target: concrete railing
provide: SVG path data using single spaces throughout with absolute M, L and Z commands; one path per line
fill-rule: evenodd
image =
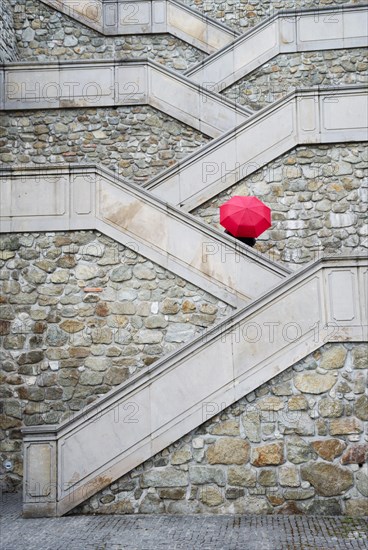
M 323 8 L 286 11 L 281 11 L 261 23 L 231 43 L 188 70 L 185 74 L 208 89 L 215 90 L 220 92 L 238 80 L 256 69 L 280 53 L 293 53 L 303 51 L 364 47 L 368 46 L 368 4 L 352 6 L 338 6 Z
M 253 112 L 249 109 L 240 108 L 231 101 L 224 99 L 221 95 L 205 90 L 185 77 L 156 63 L 147 60 L 121 61 L 106 60 L 102 61 L 66 61 L 58 63 L 11 63 L 0 67 L 0 109 L 7 110 L 42 109 L 54 109 L 78 107 L 97 107 L 148 104 L 212 137 L 216 137 L 245 121 Z
M 211 416 L 205 404 L 212 403 L 212 416 L 328 342 L 367 341 L 367 316 L 368 262 L 366 258 L 351 257 L 320 260 L 285 280 L 264 296 L 180 349 L 140 372 L 70 419 L 57 426 L 38 426 L 24 428 L 24 498 L 23 511 L 25 516 L 57 516 L 62 515 L 200 425 Z M 267 337 L 271 325 L 274 329 L 271 336 Z
M 239 33 L 223 24 L 188 7 L 175 0 L 41 0 L 44 4 L 48 5 L 105 35 L 121 35 L 169 33 L 208 53 L 216 51 L 232 41 Z
M 265 256 L 236 241 L 190 215 L 156 198 L 136 185 L 126 183 L 107 170 L 90 166 L 75 166 L 50 166 L 44 169 L 34 167 L 0 170 L 0 227 L 2 232 L 59 231 L 96 229 L 148 258 L 235 307 L 259 296 L 290 273 L 288 269 L 271 261 Z
M 205 145 L 172 167 L 164 171 L 143 186 L 157 196 L 190 211 L 249 175 L 287 151 L 300 144 L 312 144 L 363 141 L 367 140 L 368 101 L 367 88 L 363 86 L 343 86 L 336 88 L 314 88 L 295 91 L 255 114 L 240 126 Z

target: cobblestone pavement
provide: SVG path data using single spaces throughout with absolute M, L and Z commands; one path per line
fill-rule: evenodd
M 167 516 L 162 515 L 106 516 L 74 516 L 52 519 L 21 519 L 21 500 L 19 494 L 3 494 L 1 501 L 0 550 L 156 550 L 160 549 L 175 550 L 283 550 L 368 549 L 368 525 L 367 518 L 293 516 Z

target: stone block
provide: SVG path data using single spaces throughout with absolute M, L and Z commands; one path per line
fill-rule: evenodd
M 203 504 L 211 507 L 220 505 L 224 500 L 224 496 L 219 488 L 212 486 L 208 485 L 200 486 L 199 493 L 199 498 Z
M 351 471 L 332 464 L 315 462 L 312 462 L 305 465 L 301 466 L 301 473 L 302 479 L 308 481 L 315 489 L 318 494 L 325 497 L 335 496 L 344 494 L 349 489 L 352 487 L 354 479 Z
M 341 369 L 344 365 L 347 354 L 347 350 L 341 345 L 336 345 L 323 352 L 320 362 L 320 367 L 327 370 L 337 369 Z
M 290 487 L 299 487 L 300 485 L 299 473 L 297 468 L 292 466 L 280 466 L 278 471 L 279 475 L 279 482 L 281 486 Z
M 321 394 L 331 390 L 336 382 L 336 377 L 331 374 L 326 374 L 324 375 L 316 373 L 308 373 L 300 373 L 296 375 L 294 381 L 296 388 L 300 391 L 304 393 L 315 394 Z
M 207 459 L 209 464 L 243 464 L 248 462 L 250 454 L 250 444 L 244 440 L 225 437 L 218 440 L 213 444 L 208 447 L 207 454 Z
M 354 445 L 349 447 L 343 454 L 341 458 L 341 464 L 345 465 L 348 464 L 359 464 L 363 465 L 368 463 L 368 444 L 361 444 L 359 445 Z
M 334 419 L 330 421 L 330 435 L 342 435 L 357 434 L 362 433 L 363 429 L 361 422 L 357 419 L 353 417 Z
M 274 443 L 267 445 L 260 446 L 252 448 L 251 457 L 251 463 L 256 466 L 278 465 L 282 464 L 285 460 L 283 454 L 283 443 Z
M 200 485 L 214 483 L 220 486 L 225 486 L 225 474 L 224 470 L 218 467 L 214 467 L 202 465 L 196 466 L 189 466 L 189 476 L 191 483 Z
M 162 468 L 156 468 L 153 470 L 143 473 L 140 478 L 140 484 L 142 488 L 155 487 L 180 487 L 187 486 L 188 482 L 188 473 L 184 471 L 173 468 L 167 467 Z
M 332 462 L 336 457 L 340 455 L 346 447 L 346 443 L 344 441 L 337 439 L 325 439 L 321 440 L 312 442 L 312 446 L 314 450 L 319 456 L 325 460 Z

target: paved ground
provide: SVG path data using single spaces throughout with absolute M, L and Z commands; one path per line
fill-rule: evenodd
M 368 531 L 367 518 L 352 519 L 346 518 L 294 516 L 145 516 L 73 516 L 54 519 L 22 519 L 21 514 L 20 495 L 4 494 L 1 501 L 0 550 L 199 550 L 283 550 L 368 549 Z

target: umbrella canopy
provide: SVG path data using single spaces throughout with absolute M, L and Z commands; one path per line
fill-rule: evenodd
M 271 210 L 262 202 L 256 197 L 250 196 L 234 196 L 227 202 L 220 206 L 220 224 L 230 233 L 235 237 L 251 237 L 256 238 L 271 226 Z

